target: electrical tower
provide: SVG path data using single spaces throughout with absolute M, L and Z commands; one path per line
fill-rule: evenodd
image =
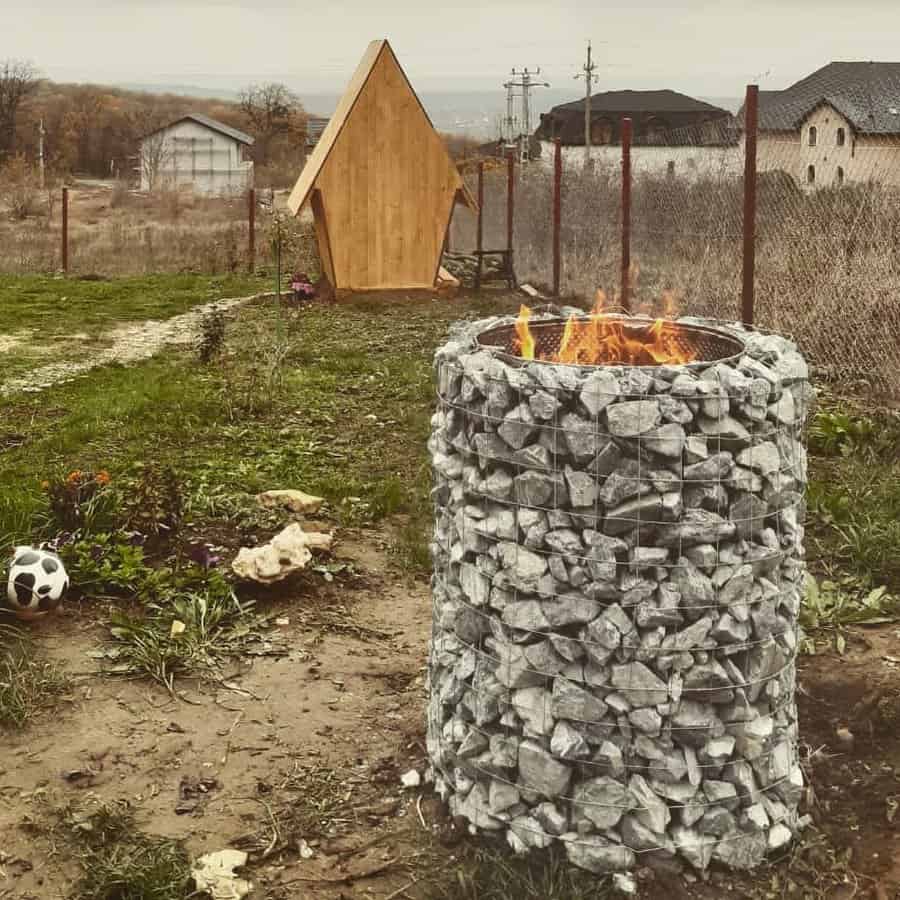
M 549 83 L 534 80 L 541 74 L 540 67 L 533 71 L 526 68 L 520 71 L 515 68 L 511 70 L 512 79 L 504 85 L 508 92 L 508 110 L 510 110 L 512 93 L 515 88 L 521 88 L 522 106 L 522 115 L 521 119 L 522 131 L 519 137 L 520 143 L 520 158 L 523 162 L 529 159 L 529 148 L 531 133 L 531 104 L 530 91 L 536 87 L 550 87 Z
M 586 64 L 582 66 L 582 74 L 576 74 L 575 78 L 585 78 L 585 84 L 585 134 L 584 138 L 585 154 L 585 170 L 589 170 L 591 166 L 591 97 L 592 85 L 598 79 L 595 74 L 596 64 L 592 62 L 592 53 L 591 42 L 588 40 Z
M 511 147 L 515 142 L 517 135 L 516 127 L 517 125 L 517 120 L 514 116 L 514 91 L 515 85 L 509 81 L 503 85 L 507 92 L 507 98 L 506 115 L 503 121 L 502 137 L 507 148 Z

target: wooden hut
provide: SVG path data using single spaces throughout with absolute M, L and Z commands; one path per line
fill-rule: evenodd
M 457 169 L 386 40 L 372 41 L 287 201 L 296 216 L 307 202 L 311 205 L 324 276 L 337 291 L 432 288 L 436 283 L 443 244 L 455 201 L 459 200 L 472 208 L 476 206 Z

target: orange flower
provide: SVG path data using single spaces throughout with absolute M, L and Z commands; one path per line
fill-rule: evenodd
M 104 486 L 110 483 L 111 479 L 109 473 L 105 470 L 101 470 L 95 475 L 95 479 L 96 483 Z
M 67 482 L 70 484 L 74 484 L 78 482 L 81 478 L 82 474 L 81 470 L 74 470 L 67 476 Z
M 49 489 L 50 485 L 49 481 L 45 480 L 41 482 L 41 486 L 42 490 L 46 490 L 45 491 Z

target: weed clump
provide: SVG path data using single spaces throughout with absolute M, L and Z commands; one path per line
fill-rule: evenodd
M 90 815 L 72 815 L 68 823 L 78 838 L 79 844 L 86 848 L 80 857 L 82 875 L 75 887 L 74 895 L 79 900 L 184 900 L 195 895 L 189 855 L 178 841 L 144 834 L 137 829 L 133 815 L 127 807 L 121 804 L 112 807 L 104 805 Z
M 18 639 L 19 635 L 15 629 L 0 625 L 0 638 L 6 631 L 6 636 L 12 638 L 11 642 L 0 647 L 0 728 L 12 730 L 21 729 L 39 711 L 49 706 L 68 689 L 69 683 L 64 674 L 54 665 L 35 653 L 34 648 Z
M 201 363 L 207 365 L 222 353 L 225 345 L 226 327 L 225 317 L 220 309 L 214 308 L 202 318 L 200 325 L 200 334 L 197 349 L 197 354 Z

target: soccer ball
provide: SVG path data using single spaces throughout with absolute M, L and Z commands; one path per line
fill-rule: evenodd
M 7 595 L 10 607 L 16 616 L 21 619 L 32 619 L 40 617 L 57 608 L 69 584 L 68 576 L 60 559 L 57 555 L 48 551 L 26 547 L 16 547 L 8 578 Z

